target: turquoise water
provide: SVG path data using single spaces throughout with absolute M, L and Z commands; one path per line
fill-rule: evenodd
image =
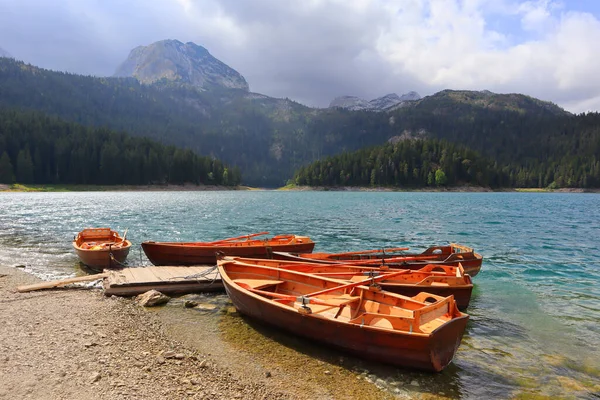
M 419 375 L 421 392 L 442 391 L 448 396 L 466 398 L 532 396 L 600 398 L 600 253 L 598 246 L 600 235 L 600 194 L 496 193 L 427 193 L 234 191 L 230 192 L 116 192 L 52 193 L 0 193 L 0 265 L 25 265 L 28 271 L 45 278 L 67 277 L 78 272 L 78 263 L 70 242 L 76 233 L 87 226 L 109 226 L 122 232 L 127 228 L 127 237 L 137 244 L 145 240 L 210 240 L 262 231 L 307 234 L 317 242 L 316 251 L 350 251 L 368 248 L 408 246 L 419 251 L 431 245 L 456 242 L 473 247 L 484 256 L 482 272 L 474 279 L 476 286 L 468 313 L 472 316 L 467 332 L 453 364 L 440 375 Z M 129 263 L 137 265 L 149 263 L 137 248 L 130 253 Z

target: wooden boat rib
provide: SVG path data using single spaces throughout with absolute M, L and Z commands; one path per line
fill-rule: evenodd
M 341 253 L 328 253 L 292 254 L 281 252 L 273 252 L 273 259 L 325 263 L 351 263 L 355 265 L 375 265 L 383 263 L 392 268 L 398 268 L 419 269 L 428 264 L 439 264 L 456 266 L 460 263 L 467 274 L 473 277 L 477 275 L 481 268 L 483 257 L 479 254 L 474 252 L 473 248 L 454 243 L 447 246 L 436 246 L 430 247 L 421 253 L 405 253 L 403 249 L 371 250 Z
M 81 262 L 89 267 L 93 269 L 116 268 L 121 267 L 120 263 L 123 263 L 127 257 L 132 244 L 126 237 L 126 230 L 122 238 L 116 231 L 107 228 L 86 228 L 77 234 L 72 244 Z
M 450 363 L 459 345 L 469 317 L 459 311 L 452 296 L 444 297 L 423 293 L 410 297 L 382 291 L 376 286 L 366 286 L 372 279 L 343 284 L 336 280 L 284 269 L 237 263 L 231 260 L 221 259 L 218 264 L 223 283 L 232 302 L 239 312 L 304 337 L 337 347 L 363 357 L 403 367 L 434 371 L 440 371 Z M 402 275 L 408 271 L 394 271 L 389 277 Z
M 274 251 L 311 253 L 315 244 L 308 236 L 288 235 L 278 235 L 270 238 L 260 239 L 254 237 L 269 234 L 266 232 L 253 234 L 211 242 L 162 242 L 146 241 L 142 243 L 142 247 L 149 260 L 155 265 L 185 265 L 216 264 L 216 252 L 226 255 L 250 257 L 266 257 Z
M 379 284 L 383 290 L 408 296 L 414 296 L 423 291 L 445 297 L 453 295 L 458 307 L 462 310 L 468 308 L 473 288 L 473 284 L 470 276 L 465 274 L 462 266 L 451 266 L 436 264 L 429 264 L 418 270 L 407 270 L 407 273 L 380 281 Z M 324 264 L 288 261 L 268 259 L 257 259 L 238 257 L 223 257 L 227 260 L 248 265 L 254 265 L 291 270 L 344 281 L 356 281 L 371 276 L 378 276 L 396 271 L 387 267 L 357 266 L 349 264 Z

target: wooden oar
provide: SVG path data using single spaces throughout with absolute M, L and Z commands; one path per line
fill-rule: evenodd
M 321 254 L 325 255 L 329 257 L 331 256 L 335 257 L 340 256 L 344 256 L 369 254 L 378 253 L 392 252 L 404 251 L 409 250 L 408 246 L 403 248 L 396 248 L 382 249 L 366 250 L 353 252 L 331 253 L 313 253 L 313 255 L 321 255 Z
M 351 261 L 356 265 L 382 264 L 382 262 L 386 264 L 394 263 L 398 263 L 406 261 L 434 260 L 439 257 L 434 255 L 435 256 L 397 256 L 385 259 L 378 259 L 356 260 Z M 347 259 L 343 261 L 348 261 Z
M 122 241 L 120 242 L 124 243 L 126 239 L 127 231 L 128 233 L 128 229 L 127 227 L 122 238 Z
M 21 286 L 17 287 L 17 292 L 27 292 L 44 289 L 50 289 L 62 286 L 73 283 L 82 282 L 92 281 L 105 278 L 110 275 L 107 273 L 100 273 L 102 274 L 89 275 L 87 276 L 71 278 L 46 282 L 35 284 Z
M 401 271 L 390 273 L 386 273 L 376 277 L 372 277 L 362 281 L 342 285 L 316 292 L 304 295 L 303 297 L 315 296 L 343 289 L 351 288 L 388 279 L 399 275 L 406 274 L 413 271 L 409 270 L 399 270 Z
M 237 285 L 245 289 L 258 294 L 275 298 L 275 301 L 295 301 L 298 297 L 296 296 L 288 295 L 256 289 L 245 283 L 241 282 L 236 282 Z M 309 299 L 311 303 L 321 305 L 336 307 L 338 306 L 337 304 L 329 303 L 323 301 L 319 299 Z
M 244 239 L 244 238 L 248 239 L 253 237 L 265 235 L 269 234 L 269 232 L 262 232 L 258 233 L 246 235 L 243 235 L 238 237 L 234 237 L 216 241 L 210 242 L 205 242 L 208 244 L 217 244 L 219 243 L 232 241 Z

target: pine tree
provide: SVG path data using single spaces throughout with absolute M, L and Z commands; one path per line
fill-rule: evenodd
M 12 164 L 8 155 L 5 150 L 0 157 L 0 183 L 10 184 L 14 183 L 14 177 L 13 168 Z

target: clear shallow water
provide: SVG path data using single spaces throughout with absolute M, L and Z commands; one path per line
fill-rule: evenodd
M 591 398 L 600 396 L 600 253 L 598 246 L 600 235 L 600 194 L 495 193 L 383 193 L 361 192 L 253 192 L 116 192 L 52 193 L 0 193 L 0 265 L 25 265 L 28 271 L 45 278 L 67 277 L 79 272 L 78 263 L 70 242 L 76 233 L 87 226 L 109 226 L 122 232 L 128 227 L 127 237 L 136 245 L 145 240 L 209 240 L 262 231 L 307 234 L 317 242 L 316 251 L 349 251 L 370 248 L 407 246 L 419 251 L 431 245 L 456 242 L 471 246 L 484 256 L 482 272 L 474 279 L 476 287 L 469 311 L 471 322 L 453 365 L 439 375 L 419 375 L 421 391 L 451 387 L 447 395 L 466 398 L 541 395 Z M 130 253 L 129 263 L 137 265 L 149 263 L 137 248 Z

